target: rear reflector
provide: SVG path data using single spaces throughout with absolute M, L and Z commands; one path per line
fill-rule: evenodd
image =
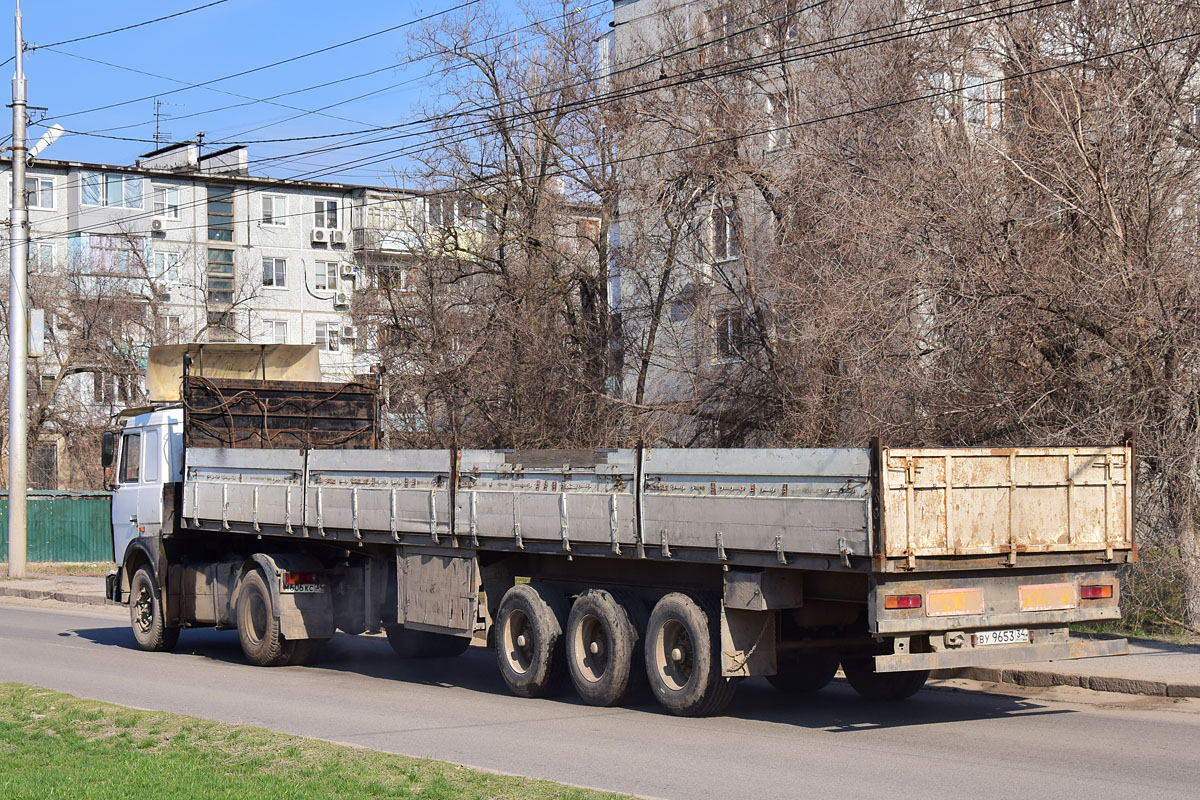
M 885 596 L 885 609 L 911 609 L 920 608 L 922 604 L 922 598 L 920 594 L 911 594 L 909 595 L 891 595 Z
M 938 616 L 950 616 L 973 615 L 984 613 L 985 607 L 984 590 L 980 588 L 963 588 L 961 589 L 951 589 L 931 590 L 926 593 L 926 615 L 931 617 Z
M 1113 585 L 1085 585 L 1080 587 L 1080 595 L 1082 599 L 1109 599 L 1113 597 Z
M 1019 587 L 1019 595 L 1021 611 L 1041 611 L 1070 609 L 1077 607 L 1076 592 L 1075 585 L 1070 583 L 1029 585 Z

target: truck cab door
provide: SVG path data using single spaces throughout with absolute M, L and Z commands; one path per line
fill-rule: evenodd
M 156 536 L 161 532 L 163 521 L 163 478 L 167 471 L 164 466 L 165 456 L 164 440 L 161 427 L 153 426 L 142 429 L 142 452 L 137 507 L 137 530 L 141 536 Z
M 114 546 L 114 555 L 119 564 L 122 561 L 129 543 L 139 536 L 138 508 L 140 483 L 142 448 L 142 430 L 125 431 L 120 440 L 116 477 L 117 482 L 112 499 L 112 519 Z

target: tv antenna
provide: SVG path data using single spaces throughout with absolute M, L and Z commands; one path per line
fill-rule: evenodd
M 171 133 L 161 130 L 161 122 L 163 118 L 170 119 L 172 115 L 168 112 L 163 111 L 164 106 L 178 107 L 181 105 L 160 100 L 156 97 L 153 101 L 154 106 L 155 124 L 154 140 L 156 149 L 171 140 Z

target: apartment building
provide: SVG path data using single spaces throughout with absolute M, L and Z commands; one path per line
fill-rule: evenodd
M 202 154 L 196 144 L 183 142 L 145 154 L 132 166 L 38 159 L 27 168 L 26 192 L 30 222 L 29 258 L 31 307 L 46 309 L 46 355 L 32 360 L 37 447 L 32 460 L 33 484 L 46 488 L 81 488 L 97 484 L 88 456 L 67 452 L 82 442 L 81 452 L 92 454 L 91 439 L 120 408 L 139 403 L 146 348 L 150 345 L 189 342 L 228 342 L 316 344 L 326 380 L 343 380 L 369 373 L 375 363 L 370 334 L 354 324 L 354 304 L 382 266 L 403 277 L 405 260 L 418 257 L 427 245 L 426 227 L 454 225 L 454 204 L 415 192 L 328 182 L 279 180 L 251 175 L 247 149 L 234 147 Z M 5 195 L 11 197 L 11 164 L 0 162 Z

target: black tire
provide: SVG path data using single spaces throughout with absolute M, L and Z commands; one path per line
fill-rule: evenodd
M 620 705 L 637 683 L 634 677 L 644 673 L 641 640 L 645 628 L 638 629 L 636 608 L 641 602 L 635 597 L 620 597 L 602 589 L 588 589 L 576 599 L 569 614 L 566 633 L 566 659 L 571 679 L 580 697 L 588 704 L 598 706 Z
M 173 650 L 177 643 L 179 635 L 179 628 L 170 626 L 166 622 L 162 599 L 150 565 L 142 565 L 134 573 L 130 582 L 129 606 L 132 631 L 140 649 L 147 651 L 164 652 Z
M 780 655 L 777 660 L 777 673 L 766 678 L 779 691 L 789 694 L 803 694 L 820 690 L 830 683 L 837 671 L 839 665 L 837 657 L 819 653 L 810 653 Z
M 848 682 L 860 696 L 873 701 L 897 701 L 907 699 L 916 693 L 923 687 L 929 676 L 929 670 L 878 673 L 874 671 L 873 658 L 847 658 L 842 661 L 842 667 Z
M 388 641 L 396 655 L 402 658 L 442 658 L 458 656 L 467 650 L 471 643 L 470 637 L 443 634 L 407 629 L 402 625 L 390 625 L 385 628 Z
M 279 621 L 275 614 L 271 594 L 262 573 L 254 569 L 243 578 L 237 601 L 237 628 L 242 649 L 248 661 L 259 666 L 284 666 L 290 664 L 295 656 L 297 642 L 285 639 L 281 633 Z
M 710 605 L 692 596 L 681 593 L 669 593 L 659 600 L 650 615 L 645 642 L 645 665 L 650 687 L 658 702 L 671 713 L 680 716 L 702 716 L 720 713 L 732 698 L 738 682 L 722 676 L 719 647 L 719 616 Z
M 565 654 L 564 630 L 570 608 L 561 593 L 540 583 L 513 585 L 503 596 L 497 613 L 496 658 L 502 676 L 512 693 L 524 697 L 542 697 L 558 695 L 565 690 L 568 678 Z

